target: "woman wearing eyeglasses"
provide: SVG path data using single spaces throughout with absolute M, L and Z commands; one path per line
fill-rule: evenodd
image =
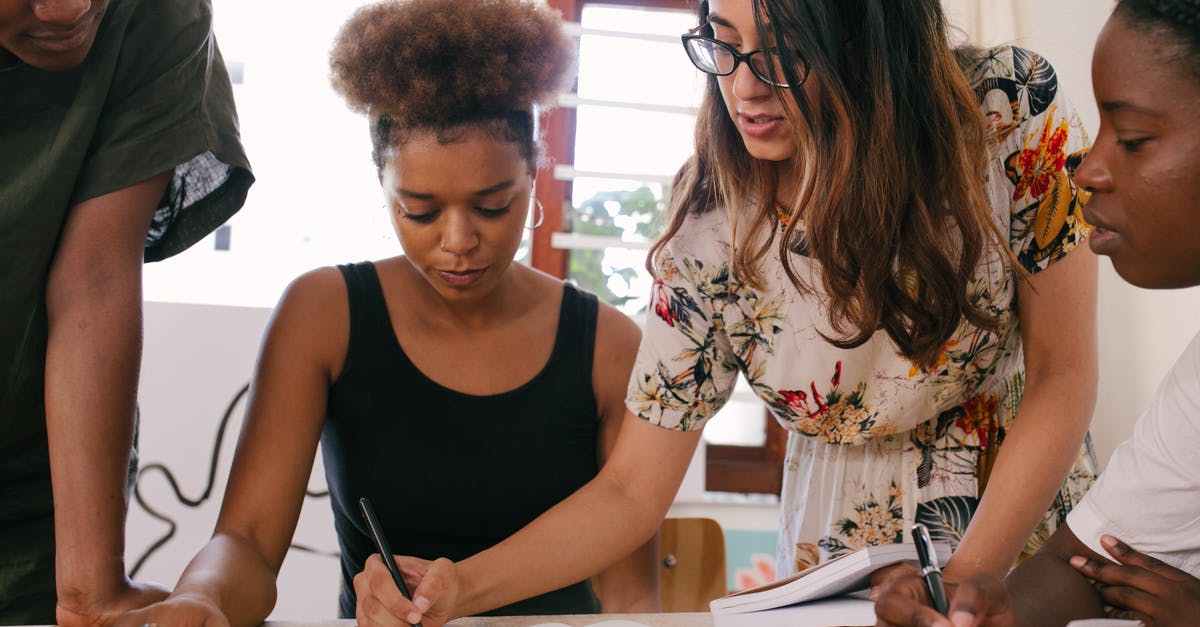
M 727 397 L 740 370 L 789 434 L 781 508 L 778 571 L 787 574 L 868 545 L 906 541 L 914 521 L 957 548 L 945 576 L 1006 572 L 1020 554 L 1031 554 L 1062 520 L 1094 478 L 1094 463 L 1084 442 L 1095 394 L 1095 258 L 1081 243 L 1088 232 L 1072 173 L 1088 149 L 1086 138 L 1047 61 L 1015 46 L 983 51 L 955 51 L 948 42 L 941 6 L 936 0 L 880 1 L 713 0 L 701 4 L 701 24 L 682 39 L 690 60 L 711 78 L 696 133 L 697 152 L 681 173 L 669 227 L 652 252 L 657 318 L 648 321 L 628 404 L 640 417 L 666 428 L 698 430 Z M 692 311 L 687 321 L 673 319 L 677 311 Z
M 609 464 L 575 495 L 494 548 L 462 562 L 400 560 L 417 585 L 413 604 L 391 595 L 375 598 L 379 622 L 426 620 L 427 625 L 475 612 L 580 576 L 628 551 L 652 532 L 669 505 L 703 426 L 728 399 L 740 372 L 790 433 L 781 500 L 778 573 L 786 574 L 864 546 L 904 541 L 914 521 L 958 547 L 944 574 L 951 581 L 979 573 L 1003 573 L 1059 523 L 1093 478 L 1092 458 L 1084 443 L 1096 387 L 1095 304 L 1096 260 L 1081 242 L 1087 233 L 1072 172 L 1088 145 L 1047 61 L 1018 47 L 958 54 L 950 46 L 938 0 L 714 0 L 700 3 L 700 24 L 684 37 L 685 50 L 697 67 L 711 75 L 697 125 L 695 157 L 679 172 L 669 227 L 652 251 L 651 268 L 658 280 L 628 396 L 626 418 Z M 368 566 L 363 578 L 385 589 L 386 571 Z

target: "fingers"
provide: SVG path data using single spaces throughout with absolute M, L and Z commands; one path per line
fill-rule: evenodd
M 1109 608 L 1106 612 L 1106 616 L 1113 619 L 1132 620 L 1138 621 L 1143 625 L 1151 625 L 1155 623 L 1150 617 L 1139 612 L 1118 608 Z
M 353 582 L 357 599 L 356 606 L 356 618 L 360 626 L 373 625 L 385 626 L 404 625 L 419 622 L 419 613 L 411 602 L 403 596 L 378 554 L 374 554 L 369 557 L 364 565 L 364 570 L 354 577 Z M 413 615 L 417 616 L 415 620 L 409 620 Z
M 1187 577 L 1183 572 L 1155 558 L 1135 550 L 1115 537 L 1108 535 L 1103 535 L 1100 540 L 1102 545 L 1112 557 L 1123 565 L 1139 567 L 1173 581 L 1182 581 Z
M 924 582 L 914 569 L 909 572 L 890 577 L 881 588 L 875 608 L 879 626 L 926 627 L 953 627 L 951 622 L 929 606 L 929 600 L 924 587 Z
M 971 627 L 982 624 L 990 617 L 1006 616 L 1010 611 L 1010 598 L 1002 582 L 997 578 L 990 576 L 976 576 L 959 585 L 951 601 L 948 615 L 954 627 Z
M 214 607 L 189 601 L 185 599 L 172 599 L 141 609 L 127 612 L 117 617 L 113 623 L 114 627 L 141 627 L 145 625 L 181 627 L 230 627 L 227 617 Z
M 123 614 L 117 617 L 114 623 L 114 627 L 139 627 L 146 624 L 151 624 L 151 621 L 144 618 L 147 614 L 147 610 L 135 610 Z
M 424 571 L 418 583 L 413 590 L 413 603 L 416 609 L 418 616 L 422 616 L 432 608 L 440 603 L 444 606 L 446 602 L 450 601 L 448 592 L 457 580 L 457 573 L 453 562 L 445 558 L 440 558 L 432 562 L 423 563 Z
M 1169 585 L 1169 581 L 1160 576 L 1156 573 L 1138 566 L 1118 564 L 1093 560 L 1078 555 L 1072 557 L 1068 563 L 1085 576 L 1105 586 L 1135 589 L 1148 592 L 1159 596 L 1165 585 Z
M 874 601 L 878 600 L 879 595 L 883 588 L 895 581 L 905 577 L 919 576 L 919 571 L 914 567 L 905 563 L 901 563 L 882 568 L 875 571 L 871 574 L 870 581 L 871 586 L 869 596 L 870 600 Z
M 1098 587 L 1101 596 L 1107 605 L 1124 610 L 1130 610 L 1143 614 L 1155 614 L 1160 602 L 1159 598 L 1142 590 L 1128 586 L 1112 586 L 1102 585 Z

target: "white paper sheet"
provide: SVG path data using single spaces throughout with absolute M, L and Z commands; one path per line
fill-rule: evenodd
M 775 609 L 738 614 L 713 614 L 715 627 L 826 627 L 830 625 L 853 626 L 872 626 L 877 623 L 872 601 L 849 597 L 834 597 L 834 598 Z

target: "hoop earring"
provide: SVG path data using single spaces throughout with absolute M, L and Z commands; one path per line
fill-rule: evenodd
M 537 218 L 535 222 L 531 227 L 526 227 L 530 230 L 533 230 L 542 225 L 545 215 L 544 208 L 539 199 L 532 195 L 531 198 L 535 204 Z

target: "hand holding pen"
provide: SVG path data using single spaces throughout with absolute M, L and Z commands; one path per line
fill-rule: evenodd
M 948 614 L 949 606 L 937 557 L 929 532 L 924 525 L 919 523 L 912 526 L 912 535 L 921 568 L 921 575 L 934 608 L 944 616 Z
M 887 575 L 884 581 L 879 582 L 881 590 L 875 604 L 875 610 L 879 625 L 889 627 L 1015 627 L 1016 621 L 1007 591 L 1000 579 L 992 575 L 977 575 L 953 587 L 953 600 L 949 599 L 928 531 L 923 525 L 913 525 L 912 535 L 918 554 L 921 570 L 906 565 Z
M 412 601 L 412 596 L 405 583 L 402 575 L 397 565 L 389 543 L 376 516 L 369 500 L 363 496 L 359 502 L 361 511 L 383 563 L 387 569 L 396 587 L 406 600 Z M 411 614 L 406 618 L 416 627 L 423 627 L 418 617 Z M 358 586 L 358 578 L 356 578 L 356 591 Z M 360 623 L 365 622 L 360 617 Z M 360 609 L 362 604 L 360 598 Z

